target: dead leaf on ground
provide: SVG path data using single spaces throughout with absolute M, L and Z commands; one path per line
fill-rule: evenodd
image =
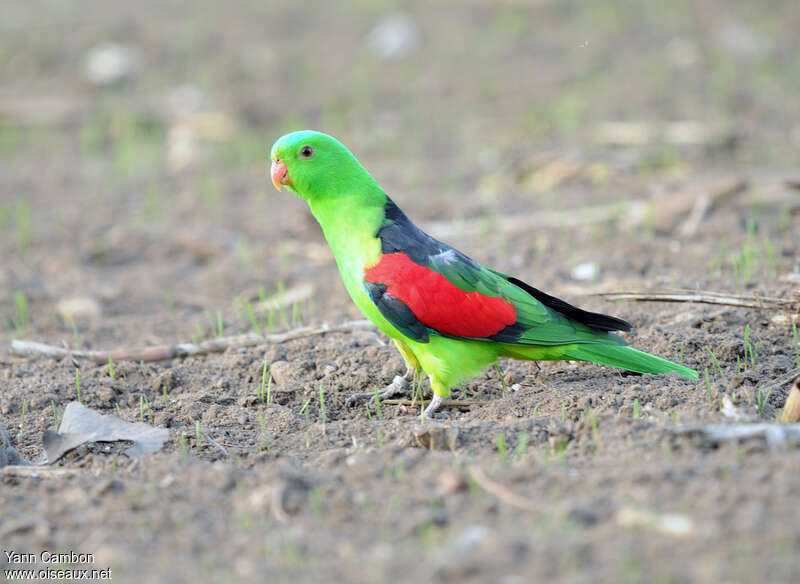
M 413 435 L 416 440 L 417 444 L 430 450 L 446 450 L 455 451 L 457 446 L 459 431 L 458 427 L 430 423 L 423 426 L 416 426 L 412 431 Z
M 18 465 L 24 462 L 21 458 L 18 451 L 12 446 L 9 438 L 6 432 L 4 425 L 0 421 L 0 468 L 4 467 L 7 465 Z
M 123 452 L 128 456 L 133 457 L 155 453 L 169 438 L 168 430 L 151 426 L 141 422 L 128 422 L 111 415 L 102 415 L 76 402 L 70 402 L 65 409 L 58 432 L 44 431 L 44 447 L 47 463 L 53 463 L 69 451 L 86 443 L 99 442 L 131 441 L 135 444 Z

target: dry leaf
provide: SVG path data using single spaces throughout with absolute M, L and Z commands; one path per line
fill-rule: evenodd
M 69 451 L 86 443 L 97 442 L 131 441 L 135 444 L 123 452 L 128 456 L 133 457 L 156 452 L 169 438 L 168 430 L 140 422 L 132 423 L 111 415 L 102 415 L 76 402 L 70 402 L 65 409 L 58 433 L 46 430 L 44 437 L 44 447 L 47 463 L 53 463 Z

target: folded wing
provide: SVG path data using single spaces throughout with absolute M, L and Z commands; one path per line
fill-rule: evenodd
M 564 301 L 544 293 L 515 278 L 484 267 L 457 250 L 433 238 L 414 226 L 390 200 L 386 209 L 386 221 L 377 234 L 382 243 L 382 254 L 378 262 L 364 269 L 364 284 L 373 302 L 387 320 L 409 337 L 420 342 L 427 342 L 431 334 L 458 338 L 493 341 L 511 344 L 548 346 L 579 343 L 624 344 L 624 340 L 608 331 L 630 330 L 630 325 L 621 319 L 582 310 Z

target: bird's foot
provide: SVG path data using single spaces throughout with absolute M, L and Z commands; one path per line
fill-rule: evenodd
M 423 421 L 426 419 L 437 419 L 441 420 L 450 419 L 450 415 L 438 411 L 443 402 L 443 398 L 437 395 L 434 395 L 430 403 L 423 412 L 422 417 Z
M 409 394 L 411 391 L 411 382 L 413 379 L 413 372 L 410 380 L 407 374 L 402 376 L 400 375 L 395 376 L 392 382 L 384 388 L 376 392 L 367 392 L 354 394 L 348 397 L 345 403 L 347 405 L 352 405 L 361 400 L 375 400 L 376 397 L 381 400 L 390 398 L 398 395 Z

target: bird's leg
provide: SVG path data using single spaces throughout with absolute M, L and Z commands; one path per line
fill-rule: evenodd
M 419 365 L 416 358 L 413 353 L 405 344 L 395 340 L 395 344 L 403 356 L 406 364 L 406 370 L 404 374 L 395 376 L 392 382 L 377 393 L 378 399 L 386 399 L 397 395 L 410 394 L 415 375 L 415 371 Z M 346 405 L 350 405 L 360 400 L 367 399 L 375 399 L 377 392 L 365 392 L 351 395 L 346 401 Z
M 438 411 L 444 401 L 444 397 L 439 394 L 444 394 L 445 398 L 450 393 L 450 389 L 436 378 L 432 375 L 430 375 L 431 388 L 433 392 L 433 398 L 422 414 L 423 423 L 427 419 L 450 419 L 449 415 Z
M 346 401 L 346 405 L 352 404 L 360 400 L 367 399 L 375 399 L 376 395 L 380 399 L 386 399 L 395 396 L 409 393 L 411 389 L 411 383 L 414 378 L 414 370 L 409 367 L 403 376 L 399 375 L 395 376 L 392 382 L 381 390 L 374 392 L 355 393 L 348 397 Z
M 424 410 L 422 415 L 423 421 L 426 419 L 449 419 L 449 415 L 443 413 L 438 411 L 444 399 L 437 395 L 434 395 L 428 406 Z

